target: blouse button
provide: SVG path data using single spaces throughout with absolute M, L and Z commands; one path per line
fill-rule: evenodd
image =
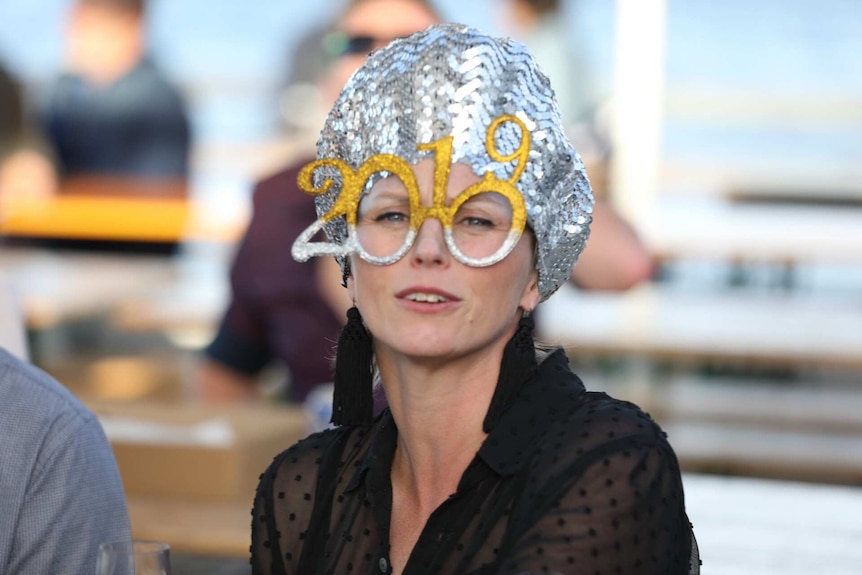
M 382 573 L 388 573 L 388 563 L 386 558 L 381 556 L 378 563 L 381 574 Z

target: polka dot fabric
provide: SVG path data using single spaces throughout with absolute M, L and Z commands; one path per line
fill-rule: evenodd
M 700 573 L 697 549 L 684 506 L 683 490 L 677 460 L 661 429 L 635 405 L 588 391 L 569 370 L 566 355 L 559 349 L 542 362 L 536 379 L 524 386 L 463 474 L 457 491 L 432 513 L 406 565 L 398 567 L 406 574 L 487 574 L 682 575 Z M 389 410 L 385 410 L 370 429 L 341 428 L 310 436 L 278 456 L 261 478 L 252 513 L 252 563 L 254 575 L 377 574 L 392 572 L 388 551 L 392 495 L 389 475 L 398 432 Z

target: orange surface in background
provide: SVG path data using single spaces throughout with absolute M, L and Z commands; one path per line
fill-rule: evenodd
M 58 196 L 46 201 L 21 202 L 12 207 L 0 225 L 3 235 L 51 238 L 174 242 L 183 239 L 187 234 L 191 211 L 189 200 L 177 198 L 152 198 L 89 196 Z
M 0 202 L 0 234 L 15 237 L 62 239 L 152 242 L 178 242 L 186 240 L 234 241 L 240 236 L 246 223 L 243 217 L 228 218 L 208 216 L 204 206 L 190 200 L 186 181 L 178 179 L 152 179 L 86 175 L 72 177 L 63 181 L 57 193 L 47 196 L 22 196 L 2 198 Z

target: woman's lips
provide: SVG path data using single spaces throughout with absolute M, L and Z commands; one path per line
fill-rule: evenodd
M 399 291 L 395 296 L 411 309 L 423 311 L 438 310 L 450 307 L 461 299 L 449 292 L 436 288 L 424 286 L 415 286 Z

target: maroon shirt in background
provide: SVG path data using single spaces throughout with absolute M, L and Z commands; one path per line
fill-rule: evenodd
M 332 381 L 334 348 L 342 323 L 328 307 L 317 288 L 315 276 L 316 257 L 305 263 L 294 262 L 290 252 L 293 241 L 317 218 L 312 197 L 302 192 L 297 185 L 297 173 L 311 158 L 303 159 L 257 184 L 253 196 L 253 216 L 233 262 L 230 275 L 232 292 L 231 299 L 216 336 L 204 352 L 213 360 L 242 373 L 256 374 L 273 359 L 283 360 L 292 375 L 289 400 L 302 401 L 315 384 Z

